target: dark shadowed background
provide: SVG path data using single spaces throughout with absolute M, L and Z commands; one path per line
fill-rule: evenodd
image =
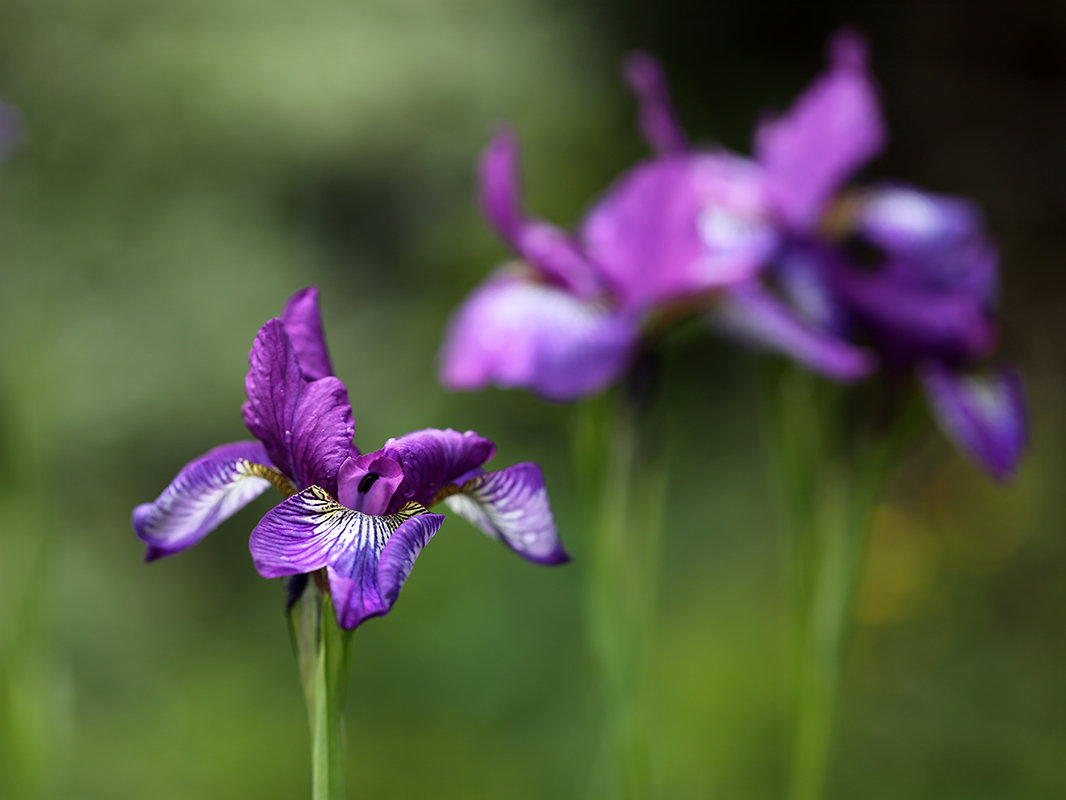
M 619 172 L 645 153 L 619 73 L 620 58 L 639 45 L 661 56 L 689 133 L 746 152 L 758 114 L 785 106 L 822 67 L 825 40 L 844 23 L 866 32 L 891 134 L 890 148 L 866 172 L 976 199 L 1001 247 L 1005 352 L 1024 367 L 1032 404 L 1033 446 L 1017 482 L 996 488 L 931 431 L 917 443 L 878 510 L 848 663 L 832 796 L 843 798 L 1058 798 L 1066 796 L 1066 502 L 1063 498 L 1066 299 L 1066 4 L 979 2 L 844 3 L 507 0 L 269 3 L 258 0 L 184 0 L 180 2 L 7 0 L 0 8 L 0 96 L 21 111 L 23 138 L 0 169 L 0 796 L 7 798 L 292 798 L 308 792 L 308 739 L 297 674 L 280 611 L 281 587 L 254 574 L 246 535 L 269 504 L 260 500 L 191 552 L 147 566 L 128 522 L 132 506 L 154 498 L 183 463 L 214 445 L 246 436 L 239 413 L 248 348 L 257 329 L 300 286 L 319 285 L 335 367 L 349 387 L 361 447 L 425 425 L 476 429 L 498 441 L 498 465 L 534 459 L 543 465 L 573 565 L 546 571 L 521 561 L 452 518 L 420 559 L 393 613 L 356 632 L 349 706 L 350 796 L 363 798 L 581 797 L 597 754 L 597 686 L 582 630 L 580 585 L 587 542 L 577 524 L 569 439 L 575 411 L 511 391 L 449 396 L 435 383 L 434 356 L 449 311 L 505 254 L 476 212 L 473 165 L 495 122 L 508 119 L 522 135 L 528 203 L 534 211 L 568 225 Z M 777 798 L 783 788 L 777 518 L 760 421 L 753 356 L 695 329 L 672 339 L 661 389 L 670 404 L 671 494 L 655 666 L 657 777 L 665 798 Z

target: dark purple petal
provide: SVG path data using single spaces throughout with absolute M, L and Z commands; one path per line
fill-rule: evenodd
M 983 356 L 992 350 L 997 340 L 996 328 L 982 301 L 963 293 L 950 293 L 927 288 L 899 278 L 899 274 L 908 267 L 889 264 L 873 275 L 852 271 L 840 271 L 834 277 L 834 285 L 852 313 L 864 322 L 886 350 L 905 360 L 926 357 L 940 357 L 948 359 L 965 359 Z
M 760 169 L 752 162 L 724 153 L 662 157 L 636 166 L 617 181 L 588 216 L 581 232 L 587 258 L 607 277 L 623 308 L 636 312 L 646 311 L 661 303 L 703 293 L 747 279 L 756 272 L 778 239 L 768 217 Z
M 688 149 L 686 137 L 675 115 L 664 76 L 657 60 L 645 53 L 635 53 L 628 58 L 625 64 L 626 80 L 639 101 L 639 121 L 641 132 L 652 149 L 661 153 L 681 153 Z
M 976 303 L 991 307 L 995 299 L 998 267 L 998 252 L 984 234 L 980 213 L 970 202 L 957 198 L 936 195 L 905 187 L 891 187 L 870 192 L 862 203 L 857 221 L 858 231 L 865 239 L 883 249 L 888 256 L 892 279 L 931 291 L 969 297 Z
M 352 453 L 353 419 L 346 386 L 336 377 L 327 377 L 306 384 L 303 388 L 293 416 L 291 447 L 294 476 L 299 486 L 319 485 L 335 495 L 337 475 L 341 466 Z
M 528 388 L 549 399 L 567 402 L 600 390 L 623 374 L 631 359 L 640 333 L 637 323 L 630 315 L 611 312 L 580 300 L 556 287 L 528 282 L 520 276 L 500 273 L 474 292 L 453 315 L 440 355 L 440 380 L 450 389 L 479 389 L 492 384 L 510 388 Z
M 239 442 L 215 448 L 186 465 L 155 502 L 137 506 L 133 511 L 132 523 L 137 536 L 149 545 L 145 556 L 148 561 L 179 552 L 197 543 L 221 523 L 268 489 L 271 484 L 256 472 L 256 466 L 269 467 L 270 461 L 264 448 L 258 442 Z
M 864 42 L 855 34 L 844 32 L 834 38 L 830 46 L 830 67 L 796 101 L 784 116 L 762 123 L 756 135 L 756 158 L 766 170 L 773 204 L 785 223 L 802 230 L 811 228 L 825 209 L 833 193 L 857 169 L 882 149 L 886 136 L 875 91 L 867 74 Z
M 444 518 L 415 505 L 406 506 L 400 513 L 386 516 L 371 516 L 346 508 L 335 501 L 319 487 L 313 486 L 288 499 L 266 515 L 250 536 L 250 547 L 256 568 L 263 577 L 270 578 L 311 572 L 327 566 L 331 593 L 339 624 L 349 630 L 370 617 L 383 615 L 390 610 L 418 554 L 439 528 Z
M 1005 480 L 1015 473 L 1028 438 L 1025 402 L 1020 376 L 1014 368 L 1004 368 L 993 374 L 981 375 L 957 373 L 940 364 L 930 363 L 923 367 L 921 375 L 929 402 L 942 430 L 960 449 L 997 480 Z
M 492 538 L 498 539 L 528 560 L 544 564 L 557 564 L 570 560 L 560 542 L 540 467 L 532 463 L 524 463 L 471 478 L 462 484 L 461 493 L 448 497 L 445 502 L 451 510 L 461 515 Z
M 336 473 L 350 452 L 353 429 L 351 410 L 344 385 L 334 376 L 306 382 L 300 368 L 295 350 L 286 333 L 281 319 L 267 321 L 257 336 L 250 354 L 250 367 L 245 383 L 248 400 L 242 410 L 247 427 L 264 445 L 273 463 L 302 488 L 318 483 L 332 493 L 336 491 Z
M 333 375 L 333 370 L 324 336 L 322 320 L 319 305 L 319 290 L 315 287 L 309 287 L 299 291 L 292 296 L 286 305 L 282 318 L 285 330 L 295 350 L 302 374 L 306 379 L 313 380 Z
M 394 494 L 390 508 L 395 509 L 411 501 L 428 506 L 442 488 L 480 466 L 493 457 L 496 448 L 493 442 L 472 431 L 460 432 L 450 429 L 428 428 L 390 439 L 380 452 L 402 466 L 403 480 Z
M 373 515 L 385 514 L 397 489 L 403 481 L 404 473 L 399 463 L 383 455 L 379 451 L 348 459 L 342 464 L 338 476 L 338 499 L 341 504 L 354 510 Z
M 868 375 L 873 367 L 872 359 L 867 352 L 807 322 L 764 288 L 753 283 L 727 289 L 713 317 L 716 324 L 726 332 L 754 345 L 778 351 L 822 374 L 840 380 L 854 380 Z

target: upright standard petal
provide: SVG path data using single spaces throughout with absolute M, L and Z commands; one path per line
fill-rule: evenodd
M 616 182 L 587 217 L 581 232 L 586 255 L 606 277 L 623 308 L 637 314 L 665 302 L 698 295 L 753 277 L 778 240 L 769 219 L 759 168 L 751 162 L 724 152 L 686 156 L 665 156 L 637 165 Z
M 440 380 L 451 389 L 479 389 L 492 384 L 508 388 L 528 388 L 551 400 L 570 401 L 603 389 L 626 370 L 639 338 L 639 329 L 633 316 L 603 309 L 550 285 L 532 283 L 513 273 L 499 274 L 474 292 L 453 315 L 440 355 Z
M 287 303 L 282 316 L 284 327 L 296 353 L 302 374 L 306 379 L 314 380 L 333 375 L 333 369 L 325 340 L 319 304 L 319 290 L 315 287 L 309 287 L 296 292 Z
M 371 516 L 346 508 L 335 501 L 319 487 L 311 487 L 285 501 L 266 515 L 250 536 L 250 547 L 256 569 L 263 577 L 270 578 L 311 572 L 326 567 L 339 625 L 350 630 L 368 618 L 386 614 L 391 608 L 419 553 L 440 527 L 445 517 L 427 512 L 420 506 L 411 503 L 395 515 Z
M 390 439 L 380 451 L 383 455 L 399 464 L 404 477 L 393 495 L 390 509 L 399 508 L 412 501 L 427 506 L 432 503 L 437 494 L 443 487 L 456 481 L 482 465 L 495 455 L 495 444 L 473 431 L 460 432 L 450 429 L 428 428 Z
M 754 345 L 778 351 L 822 374 L 838 380 L 856 380 L 869 374 L 873 367 L 872 358 L 867 352 L 815 326 L 801 318 L 766 289 L 755 283 L 750 283 L 727 290 L 713 313 L 712 321 L 725 332 Z
M 215 448 L 186 465 L 155 502 L 137 506 L 133 512 L 132 523 L 137 536 L 147 543 L 146 561 L 177 553 L 197 543 L 222 522 L 267 490 L 273 481 L 278 488 L 285 489 L 284 479 L 270 468 L 270 461 L 263 446 L 256 442 L 239 442 Z
M 511 127 L 503 127 L 493 137 L 483 153 L 479 163 L 479 201 L 484 216 L 499 236 L 513 248 L 517 249 L 519 233 L 526 222 L 520 196 L 518 139 Z
M 333 376 L 309 382 L 305 381 L 296 353 L 279 318 L 267 322 L 257 336 L 250 354 L 250 367 L 245 383 L 248 400 L 242 410 L 247 427 L 264 445 L 273 463 L 302 488 L 317 484 L 332 493 L 336 493 L 336 476 L 341 464 L 350 456 L 353 427 L 351 410 L 344 384 Z
M 652 149 L 660 153 L 682 153 L 688 150 L 687 139 L 675 115 L 664 75 L 658 61 L 646 53 L 639 52 L 631 55 L 626 61 L 624 69 L 626 78 L 639 103 L 639 123 L 642 134 Z
M 544 280 L 563 288 L 579 297 L 588 299 L 598 295 L 603 289 L 594 271 L 568 234 L 547 222 L 528 218 L 523 210 L 520 197 L 518 140 L 512 129 L 504 128 L 493 138 L 482 157 L 479 168 L 479 185 L 480 203 L 487 220 L 513 251 L 535 269 Z
M 445 501 L 449 508 L 464 517 L 489 536 L 499 540 L 528 560 L 543 564 L 556 564 L 566 562 L 569 558 L 559 539 L 540 467 L 532 463 L 522 463 L 497 471 L 473 477 L 462 483 L 459 493 L 449 496 Z
M 857 169 L 882 149 L 886 136 L 877 98 L 866 68 L 865 44 L 857 35 L 843 31 L 830 42 L 830 68 L 802 94 L 784 116 L 760 124 L 756 139 L 756 159 L 766 169 L 771 198 L 778 214 L 785 223 L 800 230 L 810 229 L 825 209 L 834 191 Z
M 1012 476 L 1016 470 L 1028 438 L 1026 409 L 1021 380 L 1016 370 L 1007 367 L 993 374 L 981 375 L 958 373 L 938 363 L 929 363 L 922 368 L 921 377 L 934 414 L 946 435 L 962 450 L 994 478 L 1002 481 Z

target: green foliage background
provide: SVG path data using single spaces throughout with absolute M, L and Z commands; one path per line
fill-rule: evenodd
M 840 23 L 855 22 L 868 32 L 893 134 L 892 149 L 870 171 L 977 199 L 1002 245 L 1006 350 L 1024 366 L 1032 399 L 1034 444 L 1018 481 L 997 489 L 930 431 L 908 457 L 878 512 L 846 678 L 833 796 L 875 798 L 1057 798 L 1066 795 L 1066 692 L 1063 374 L 1066 14 L 1061 4 L 927 3 L 865 4 L 563 2 L 559 0 L 391 0 L 387 2 L 7 0 L 0 9 L 0 96 L 20 109 L 24 137 L 0 170 L 0 796 L 99 798 L 302 797 L 309 782 L 305 715 L 280 609 L 281 587 L 254 574 L 245 543 L 265 499 L 184 555 L 145 567 L 128 519 L 133 505 L 154 498 L 182 464 L 215 444 L 245 437 L 239 414 L 247 351 L 256 330 L 300 286 L 320 285 L 334 364 L 349 387 L 362 448 L 420 426 L 475 428 L 499 442 L 498 464 L 537 459 L 544 468 L 573 565 L 548 571 L 524 563 L 453 518 L 422 556 L 394 612 L 356 633 L 349 734 L 351 796 L 368 798 L 580 797 L 598 758 L 598 692 L 581 625 L 584 532 L 578 528 L 569 441 L 575 411 L 511 391 L 449 396 L 436 385 L 433 360 L 449 311 L 505 253 L 477 215 L 472 167 L 495 122 L 508 119 L 522 133 L 529 207 L 567 224 L 642 151 L 617 63 L 638 44 L 661 54 L 692 134 L 745 151 L 758 113 L 785 104 L 820 68 L 823 42 Z M 661 388 L 670 405 L 670 508 L 656 654 L 655 752 L 663 798 L 780 797 L 783 748 L 779 663 L 781 608 L 775 501 L 764 446 L 753 357 L 696 329 L 671 340 Z

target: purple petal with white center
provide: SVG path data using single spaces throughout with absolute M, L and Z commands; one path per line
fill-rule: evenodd
M 309 287 L 295 293 L 287 303 L 282 316 L 284 327 L 296 353 L 302 374 L 306 379 L 314 380 L 333 375 L 333 369 L 325 340 L 319 304 L 319 290 L 315 287 Z
M 268 489 L 271 485 L 255 468 L 269 467 L 270 461 L 263 446 L 257 442 L 239 442 L 214 448 L 185 466 L 155 502 L 137 506 L 133 512 L 132 523 L 137 536 L 148 544 L 146 561 L 174 554 L 194 545 L 220 524 Z
M 989 307 L 994 303 L 997 285 L 998 252 L 984 234 L 981 215 L 973 204 L 963 199 L 936 195 L 905 187 L 889 187 L 869 193 L 862 204 L 857 221 L 859 233 L 868 241 L 880 247 L 889 255 L 894 279 L 935 291 L 967 296 Z
M 403 472 L 403 480 L 395 492 L 390 508 L 398 508 L 411 501 L 428 506 L 443 487 L 479 467 L 495 455 L 495 444 L 473 431 L 460 432 L 450 429 L 428 428 L 390 439 L 381 450 L 382 454 L 399 464 Z
M 760 170 L 754 163 L 727 153 L 664 156 L 634 167 L 617 181 L 587 217 L 581 232 L 586 257 L 607 277 L 623 308 L 638 313 L 662 303 L 700 294 L 752 277 L 777 242 L 777 234 L 770 222 Z
M 864 197 L 857 221 L 858 229 L 866 238 L 894 254 L 904 255 L 919 252 L 936 251 L 951 247 L 980 234 L 982 227 L 981 214 L 972 203 L 961 198 L 936 195 L 906 186 L 888 186 L 871 191 Z
M 449 508 L 465 518 L 489 536 L 499 540 L 528 560 L 543 564 L 556 564 L 566 562 L 569 558 L 559 539 L 542 473 L 536 464 L 524 463 L 471 478 L 462 484 L 460 493 L 448 497 L 445 501 Z
M 866 68 L 866 47 L 861 38 L 851 32 L 841 32 L 830 44 L 830 67 L 796 101 L 786 115 L 760 124 L 756 139 L 757 160 L 766 169 L 773 205 L 784 222 L 799 230 L 811 229 L 825 209 L 832 195 L 849 176 L 882 149 L 886 136 L 877 98 Z
M 347 460 L 342 464 L 338 476 L 338 500 L 342 505 L 365 514 L 378 515 L 385 514 L 396 491 L 403 481 L 404 473 L 399 463 L 377 452 L 361 455 Z
M 631 315 L 609 311 L 583 301 L 558 288 L 529 282 L 518 275 L 499 273 L 475 291 L 453 315 L 440 355 L 440 381 L 450 389 L 479 389 L 492 384 L 510 388 L 529 388 L 547 399 L 568 402 L 600 390 L 620 376 L 629 365 L 639 337 L 638 323 Z
M 321 487 L 313 486 L 288 499 L 267 514 L 252 532 L 249 545 L 257 571 L 266 578 L 308 573 L 327 566 L 331 593 L 339 624 L 346 629 L 352 629 L 368 618 L 385 614 L 390 610 L 420 551 L 438 530 L 444 518 L 412 503 L 394 515 L 372 516 L 348 509 L 336 502 Z
M 242 409 L 247 428 L 264 443 L 272 462 L 301 488 L 317 484 L 333 494 L 336 490 L 336 476 L 341 464 L 350 456 L 353 427 L 351 410 L 344 384 L 336 377 L 327 377 L 309 382 L 305 381 L 293 346 L 280 319 L 273 319 L 264 324 L 257 336 L 250 354 L 250 367 L 245 383 L 248 400 Z
M 688 149 L 687 139 L 675 115 L 664 75 L 658 61 L 646 53 L 635 53 L 627 59 L 624 69 L 627 81 L 639 104 L 639 123 L 642 134 L 652 149 L 661 153 L 681 153 Z
M 716 325 L 727 333 L 756 346 L 778 351 L 822 374 L 835 379 L 848 381 L 866 377 L 873 368 L 872 358 L 867 352 L 805 321 L 766 289 L 753 282 L 726 290 L 712 318 Z
M 929 363 L 922 368 L 921 376 L 929 402 L 942 430 L 956 445 L 994 478 L 1003 481 L 1015 473 L 1028 439 L 1026 406 L 1020 376 L 1014 368 L 1004 368 L 993 374 L 977 375 L 956 372 L 938 363 Z

